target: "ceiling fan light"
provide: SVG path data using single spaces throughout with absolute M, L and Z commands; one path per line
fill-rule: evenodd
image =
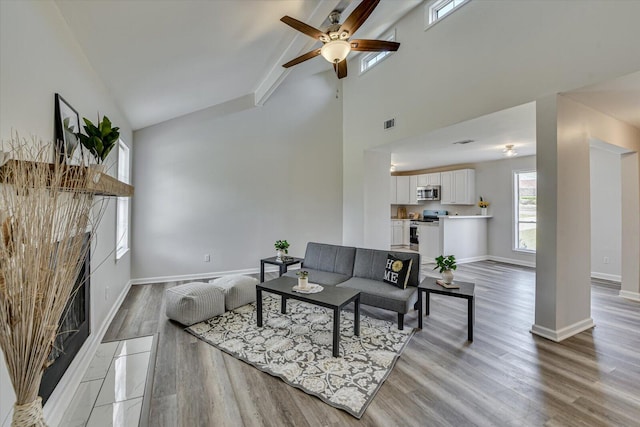
M 344 60 L 347 56 L 351 49 L 350 43 L 346 41 L 342 40 L 333 40 L 323 45 L 321 49 L 321 55 L 328 61 L 332 63 L 338 63 Z
M 512 157 L 517 155 L 518 154 L 516 150 L 515 152 L 514 145 L 512 144 L 507 144 L 504 149 L 503 152 L 506 157 Z

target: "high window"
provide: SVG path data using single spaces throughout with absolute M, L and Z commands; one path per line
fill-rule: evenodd
M 129 203 L 130 199 L 125 197 L 119 197 L 117 200 L 117 215 L 116 238 L 116 259 L 119 259 L 127 253 L 129 249 Z M 130 183 L 130 150 L 122 140 L 119 140 L 118 147 L 118 180 L 126 183 Z
M 536 171 L 516 171 L 514 174 L 514 195 L 515 240 L 514 244 L 515 250 L 521 251 L 536 252 L 536 235 L 537 219 L 536 215 L 537 207 L 537 175 Z
M 360 72 L 361 74 L 372 68 L 378 64 L 393 52 L 387 51 L 383 51 L 381 52 L 373 52 L 363 56 L 360 62 Z M 395 31 L 394 31 L 388 35 L 383 40 L 390 41 L 395 41 Z
M 434 0 L 427 3 L 425 7 L 426 23 L 427 28 L 434 24 L 469 1 L 470 0 Z

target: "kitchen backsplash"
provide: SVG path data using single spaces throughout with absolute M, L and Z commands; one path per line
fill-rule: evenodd
M 391 205 L 390 210 L 390 214 L 391 218 L 397 218 L 398 212 L 398 207 L 405 207 L 407 214 L 413 212 L 421 214 L 423 210 L 427 209 L 434 210 L 447 210 L 450 215 L 475 215 L 480 214 L 480 207 L 473 205 L 443 205 L 439 202 L 435 201 L 427 202 L 420 205 Z

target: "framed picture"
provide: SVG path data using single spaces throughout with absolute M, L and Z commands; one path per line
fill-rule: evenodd
M 56 93 L 55 96 L 55 128 L 56 150 L 55 157 L 56 161 L 66 164 L 82 164 L 82 148 L 77 135 L 80 131 L 80 121 L 78 113 L 63 97 Z

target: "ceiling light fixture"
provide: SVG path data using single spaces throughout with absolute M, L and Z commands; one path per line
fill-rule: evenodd
M 507 144 L 503 150 L 504 155 L 507 157 L 512 157 L 517 155 L 518 154 L 516 150 L 514 149 L 514 145 L 512 144 Z
M 390 168 L 390 172 L 395 172 L 396 168 L 397 167 L 393 164 L 391 164 Z
M 342 61 L 346 58 L 350 51 L 351 47 L 350 43 L 344 40 L 333 40 L 324 44 L 321 49 L 321 55 L 328 61 L 332 63 L 338 63 Z

